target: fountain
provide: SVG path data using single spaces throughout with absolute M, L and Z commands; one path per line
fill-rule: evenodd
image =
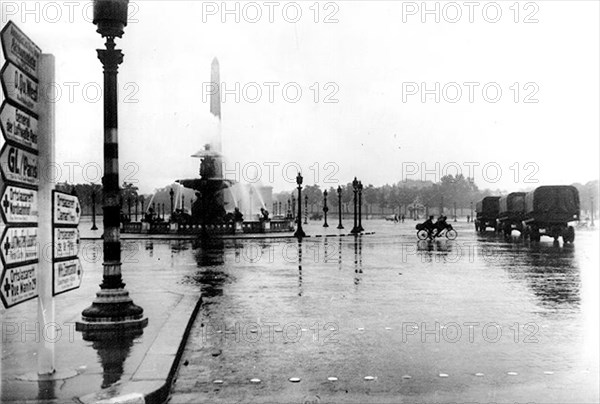
M 199 178 L 176 180 L 181 187 L 177 187 L 177 193 L 174 199 L 173 215 L 169 216 L 168 222 L 158 218 L 152 214 L 145 214 L 143 222 L 122 223 L 122 233 L 225 235 L 243 233 L 289 232 L 295 230 L 291 216 L 273 221 L 267 209 L 272 203 L 272 187 L 253 184 L 242 184 L 223 177 L 223 155 L 221 149 L 221 120 L 219 66 L 218 60 L 215 58 L 212 63 L 211 85 L 214 90 L 211 94 L 210 111 L 215 126 L 206 128 L 208 142 L 201 149 L 190 157 L 200 158 Z M 196 197 L 191 207 L 191 214 L 187 214 L 183 201 L 183 188 L 192 189 Z M 147 206 L 146 211 L 150 212 L 156 196 L 154 193 Z

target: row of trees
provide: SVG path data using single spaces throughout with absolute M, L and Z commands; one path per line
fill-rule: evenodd
M 443 206 L 445 212 L 453 213 L 454 208 L 470 211 L 471 205 L 489 195 L 500 195 L 501 191 L 480 190 L 473 181 L 460 174 L 455 177 L 451 175 L 442 177 L 440 182 L 408 180 L 376 187 L 370 184 L 363 187 L 362 196 L 365 213 L 388 214 L 392 213 L 410 215 L 410 211 L 415 208 L 422 210 L 428 208 L 436 212 Z M 156 190 L 155 195 L 144 195 L 139 193 L 138 187 L 131 183 L 124 182 L 121 188 L 121 198 L 123 202 L 123 209 L 127 211 L 129 198 L 133 203 L 143 200 L 147 209 L 149 203 L 164 204 L 166 210 L 170 212 L 170 197 L 169 193 L 172 188 L 177 192 L 182 192 L 186 208 L 191 207 L 191 202 L 195 197 L 194 192 L 174 184 Z M 55 186 L 59 190 L 69 193 L 75 193 L 79 198 L 84 214 L 91 214 L 92 194 L 96 195 L 97 213 L 101 213 L 102 197 L 102 186 L 97 184 L 79 184 L 73 185 L 62 183 Z M 582 212 L 590 212 L 593 197 L 597 211 L 599 186 L 598 179 L 584 184 L 577 183 L 573 184 L 579 191 Z M 323 206 L 323 189 L 318 185 L 307 185 L 302 190 L 303 206 L 305 196 L 308 196 L 308 205 L 311 212 L 320 212 Z M 342 209 L 346 214 L 353 211 L 353 188 L 351 182 L 341 186 L 342 192 Z M 287 206 L 287 201 L 297 197 L 297 190 L 287 192 L 281 192 L 273 195 L 273 202 L 281 202 L 283 206 Z M 331 211 L 337 212 L 338 200 L 337 187 L 329 187 L 327 202 Z M 175 197 L 176 208 L 181 206 L 181 195 Z M 141 202 L 139 208 L 141 213 Z
M 472 202 L 474 210 L 476 202 L 489 195 L 499 195 L 507 193 L 499 190 L 480 190 L 471 179 L 460 174 L 456 176 L 448 175 L 441 178 L 440 182 L 408 180 L 376 187 L 370 184 L 362 187 L 363 208 L 368 213 L 388 214 L 392 213 L 410 215 L 410 211 L 416 208 L 421 212 L 427 210 L 437 213 L 442 206 L 447 215 L 454 213 L 454 206 L 458 211 L 463 210 L 464 215 L 469 214 Z M 319 185 L 308 185 L 303 188 L 302 199 L 308 196 L 308 204 L 310 212 L 322 210 L 324 197 L 323 192 Z M 593 180 L 583 185 L 578 183 L 572 184 L 579 190 L 582 212 L 590 211 L 590 198 L 598 194 L 598 180 Z M 353 208 L 353 190 L 352 183 L 341 185 L 342 191 L 342 211 L 349 214 Z M 328 192 L 327 203 L 330 210 L 337 211 L 338 203 L 337 187 L 329 187 Z M 297 190 L 289 192 L 282 192 L 274 195 L 273 200 L 286 205 L 287 201 L 297 197 Z

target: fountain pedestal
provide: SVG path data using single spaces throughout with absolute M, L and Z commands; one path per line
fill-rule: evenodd
M 271 228 L 271 221 L 269 220 L 265 220 L 261 222 L 261 229 L 263 233 L 265 233 L 270 232 Z
M 243 222 L 234 222 L 234 234 L 239 234 L 243 233 Z

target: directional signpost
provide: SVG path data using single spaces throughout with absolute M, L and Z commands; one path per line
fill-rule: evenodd
M 53 191 L 52 195 L 53 256 L 53 296 L 78 288 L 82 280 L 83 272 L 81 264 L 77 257 L 79 250 L 79 244 L 80 240 L 77 226 L 80 220 L 81 210 L 79 201 L 76 196 L 57 191 Z
M 14 106 L 6 102 L 4 102 L 0 108 L 0 126 L 3 136 L 8 141 L 19 144 L 37 151 L 38 149 L 38 120 L 34 117 Z
M 0 205 L 3 223 L 36 224 L 38 221 L 38 191 L 9 185 L 5 187 L 5 188 L 1 195 Z
M 70 230 L 53 234 L 52 221 L 52 181 L 40 177 L 41 167 L 50 167 L 54 162 L 54 129 L 55 105 L 41 95 L 40 88 L 49 88 L 55 81 L 55 61 L 52 55 L 46 54 L 10 20 L 0 32 L 0 44 L 6 61 L 0 70 L 0 84 L 4 100 L 0 106 L 0 128 L 2 135 L 0 139 L 0 259 L 2 266 L 0 281 L 0 296 L 4 307 L 9 308 L 37 297 L 37 324 L 44 329 L 55 322 L 55 313 L 53 275 L 55 269 L 63 281 L 57 287 L 59 293 L 68 290 L 79 283 L 73 279 L 81 276 L 81 268 L 78 263 L 69 262 L 78 251 L 78 233 Z M 51 380 L 55 374 L 53 341 L 58 338 L 55 328 L 50 328 L 49 335 L 38 343 L 37 361 L 39 374 Z M 40 259 L 42 248 L 51 244 L 55 235 L 57 237 L 56 256 L 63 260 L 56 270 L 52 261 Z M 72 216 L 67 213 L 64 220 L 69 221 Z
M 18 304 L 32 299 L 38 296 L 38 283 L 37 281 L 38 263 L 11 268 L 5 268 L 2 279 L 0 296 L 1 295 L 3 303 L 6 308 L 12 307 Z
M 0 127 L 4 141 L 0 153 L 1 190 L 2 194 L 0 202 L 1 219 L 0 254 L 2 265 L 2 275 L 0 280 L 2 301 L 6 307 L 11 307 L 38 296 L 39 247 L 40 243 L 38 231 L 38 194 L 39 176 L 38 155 L 39 115 L 43 110 L 39 92 L 39 87 L 41 50 L 10 21 L 0 33 L 2 49 L 6 62 L 0 71 L 0 83 L 5 99 L 0 108 Z
M 3 53 L 7 60 L 17 65 L 28 74 L 38 79 L 39 71 L 39 62 L 42 50 L 34 43 L 11 21 L 5 27 L 0 34 Z

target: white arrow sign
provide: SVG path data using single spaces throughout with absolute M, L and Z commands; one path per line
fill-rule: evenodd
M 18 66 L 23 70 L 37 79 L 39 70 L 39 61 L 41 53 L 41 49 L 32 41 L 10 20 L 0 34 L 3 52 L 6 59 L 12 62 Z
M 38 227 L 8 227 L 5 230 L 0 243 L 0 247 L 2 259 L 5 265 L 16 264 L 36 260 L 38 259 L 38 253 L 39 249 L 38 240 Z
M 8 61 L 2 69 L 0 82 L 2 86 L 5 95 L 7 99 L 11 100 L 18 105 L 32 111 L 34 113 L 39 115 L 41 106 L 39 95 L 39 86 L 37 82 L 33 80 L 20 69 Z
M 33 149 L 38 151 L 38 120 L 29 114 L 5 102 L 0 109 L 0 127 L 3 135 L 6 140 L 11 140 L 19 144 Z
M 22 150 L 17 147 L 5 144 L 0 153 L 0 168 L 6 180 L 28 185 L 32 185 L 36 186 L 39 184 L 38 171 L 38 157 L 32 153 Z
M 54 259 L 61 259 L 74 257 L 78 256 L 80 243 L 79 230 L 76 228 L 54 228 L 54 238 L 53 242 L 54 248 Z
M 56 225 L 78 225 L 80 220 L 81 210 L 78 198 L 75 196 L 60 192 L 54 191 L 53 204 L 53 223 Z
M 9 308 L 18 304 L 34 298 L 38 296 L 37 274 L 38 268 L 38 264 L 31 264 L 13 268 L 6 268 L 3 272 L 0 284 L 0 295 L 5 307 Z
M 53 264 L 54 269 L 53 274 L 53 295 L 57 295 L 64 292 L 78 288 L 82 282 L 83 270 L 81 264 L 78 258 L 66 261 L 58 262 Z
M 26 189 L 14 186 L 6 186 L 6 187 L 0 201 L 0 206 L 2 213 L 3 220 L 6 224 L 27 223 L 36 223 L 38 220 L 38 191 Z

